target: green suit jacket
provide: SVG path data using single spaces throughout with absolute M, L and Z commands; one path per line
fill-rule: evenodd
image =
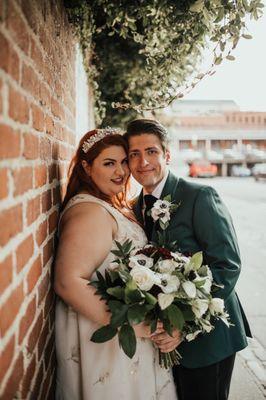
M 213 188 L 195 183 L 191 183 L 177 177 L 170 172 L 161 195 L 162 200 L 166 195 L 171 195 L 171 200 L 177 203 L 181 202 L 176 212 L 171 217 L 166 233 L 170 241 L 177 241 L 176 250 L 185 253 L 203 252 L 204 262 L 209 265 L 216 283 L 224 285 L 224 287 L 215 293 L 215 297 L 220 297 L 224 299 L 226 309 L 234 326 L 227 327 L 221 320 L 217 322 L 214 329 L 211 333 L 202 335 L 190 342 L 184 342 L 177 348 L 182 356 L 181 364 L 188 368 L 198 368 L 213 364 L 226 358 L 247 346 L 247 336 L 251 336 L 248 323 L 235 291 L 235 286 L 241 270 L 241 264 L 237 240 L 231 217 L 227 209 Z M 142 211 L 143 197 L 142 191 L 134 206 L 134 211 L 139 221 L 143 223 Z M 156 243 L 158 227 L 155 223 L 151 240 Z

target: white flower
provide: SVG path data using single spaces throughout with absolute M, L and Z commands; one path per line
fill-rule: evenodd
M 130 274 L 134 281 L 141 290 L 145 290 L 146 291 L 150 290 L 155 283 L 157 283 L 157 280 L 155 275 L 153 271 L 146 267 L 142 266 L 134 266 L 130 272 Z
M 165 259 L 167 260 L 162 260 L 157 263 L 158 268 L 161 273 L 170 273 L 174 271 L 177 267 L 178 265 L 174 260 L 170 259 Z
M 151 215 L 154 221 L 157 221 L 159 218 L 164 224 L 167 223 L 170 219 L 170 209 L 171 203 L 165 200 L 160 200 L 159 198 L 154 204 L 154 205 L 151 210 Z
M 221 314 L 224 312 L 224 300 L 220 298 L 212 298 L 210 302 L 209 307 L 210 312 L 212 315 Z
M 197 297 L 196 296 L 196 287 L 194 283 L 190 281 L 186 281 L 182 283 L 182 286 L 184 290 L 188 297 L 193 298 Z
M 194 332 L 186 335 L 186 339 L 187 341 L 191 341 L 195 339 L 198 335 L 200 332 L 201 334 L 201 330 L 197 330 Z
M 180 282 L 178 277 L 174 275 L 171 275 L 166 273 L 164 274 L 157 274 L 157 277 L 159 277 L 160 281 L 157 285 L 161 288 L 163 292 L 169 294 L 177 291 L 180 285 Z
M 158 297 L 158 301 L 159 305 L 162 310 L 166 309 L 173 301 L 174 299 L 174 295 L 172 294 L 159 293 Z
M 110 262 L 108 269 L 111 271 L 117 271 L 115 270 L 119 269 L 120 265 L 119 263 L 112 261 L 114 262 Z
M 209 294 L 211 290 L 212 283 L 211 279 L 207 278 L 206 279 L 204 284 L 201 288 L 208 294 Z
M 201 319 L 200 322 L 201 325 L 204 330 L 208 333 L 213 329 L 213 327 L 209 321 L 207 320 Z
M 137 266 L 142 266 L 147 268 L 151 268 L 153 265 L 153 259 L 146 256 L 147 255 L 141 254 L 137 254 L 135 255 L 130 257 L 129 260 L 129 267 L 132 268 L 136 267 Z
M 201 318 L 203 314 L 207 311 L 208 307 L 208 300 L 200 299 L 195 299 L 192 304 L 192 310 L 193 312 L 197 318 Z

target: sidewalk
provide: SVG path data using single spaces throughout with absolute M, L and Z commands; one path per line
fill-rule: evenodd
M 262 400 L 266 399 L 266 352 L 256 339 L 253 339 L 247 348 L 238 353 L 233 375 L 229 400 Z

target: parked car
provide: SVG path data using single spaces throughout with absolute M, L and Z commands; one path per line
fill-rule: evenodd
M 206 160 L 199 160 L 194 162 L 190 165 L 190 169 L 189 176 L 192 177 L 213 177 L 217 175 L 217 166 L 213 164 Z
M 225 149 L 223 153 L 225 159 L 242 160 L 246 157 L 241 153 L 238 151 L 234 149 Z
M 193 162 L 195 160 L 201 159 L 202 157 L 202 153 L 193 149 L 184 149 L 179 151 L 179 157 L 183 159 L 185 161 L 189 162 Z
M 252 169 L 252 175 L 254 176 L 255 180 L 259 180 L 260 178 L 265 179 L 266 177 L 266 163 L 263 163 L 259 164 L 255 164 L 253 168 Z
M 244 166 L 234 165 L 231 170 L 231 176 L 238 177 L 247 177 L 251 175 L 251 170 L 248 168 Z
M 210 162 L 217 161 L 222 161 L 224 158 L 223 154 L 214 150 L 207 150 L 205 153 L 205 155 L 206 159 L 210 161 Z

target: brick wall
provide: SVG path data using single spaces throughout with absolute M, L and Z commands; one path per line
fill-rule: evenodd
M 54 239 L 58 216 L 58 206 L 64 189 L 67 166 L 75 144 L 75 42 L 61 2 L 35 0 L 0 0 L 0 201 L 0 328 L 1 332 L 0 357 L 0 398 L 4 400 L 11 399 L 52 399 L 55 364 L 54 339 L 54 296 L 52 288 L 52 267 Z

